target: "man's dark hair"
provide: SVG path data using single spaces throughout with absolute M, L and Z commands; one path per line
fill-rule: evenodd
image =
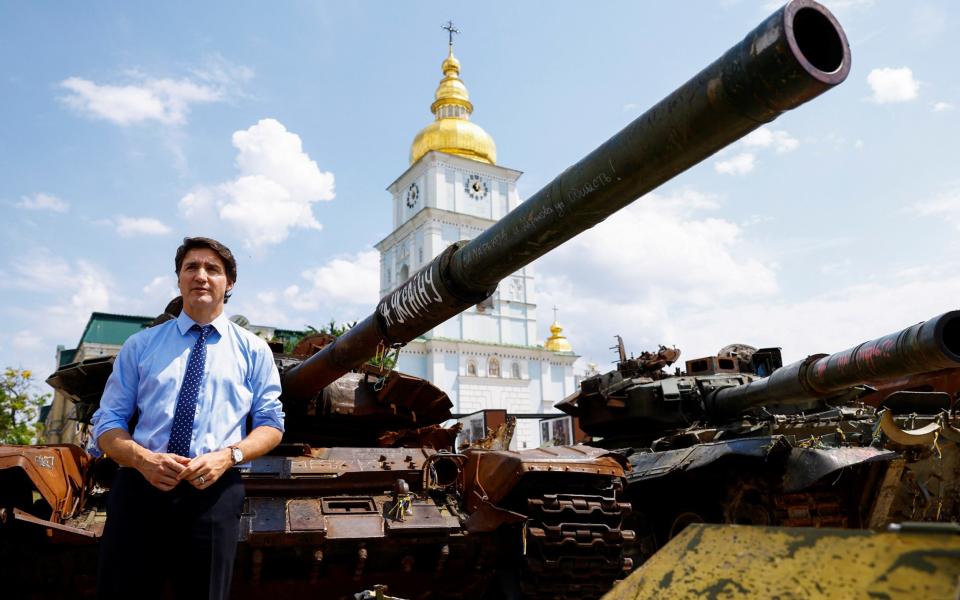
M 225 272 L 228 279 L 231 284 L 235 284 L 237 277 L 237 268 L 236 261 L 230 249 L 218 241 L 211 238 L 201 237 L 188 237 L 183 239 L 183 243 L 178 247 L 175 258 L 175 271 L 178 277 L 178 279 L 184 258 L 188 251 L 199 248 L 203 248 L 210 249 L 218 255 L 224 264 Z M 223 298 L 225 304 L 229 299 L 231 295 L 228 291 Z

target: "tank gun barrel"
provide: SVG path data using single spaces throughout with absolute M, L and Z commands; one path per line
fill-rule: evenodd
M 858 385 L 881 382 L 906 376 L 960 366 L 960 310 L 954 310 L 896 332 L 863 343 L 843 351 L 828 355 L 823 354 L 813 355 L 777 370 L 770 377 L 737 387 L 721 388 L 704 397 L 705 408 L 710 415 L 720 417 L 738 414 L 749 409 L 766 405 L 802 404 L 818 398 L 826 398 Z
M 310 397 L 339 376 L 373 356 L 379 347 L 403 344 L 433 328 L 492 294 L 501 280 L 665 182 L 786 111 L 795 108 L 845 80 L 850 70 L 850 50 L 843 30 L 829 10 L 812 0 L 792 0 L 757 26 L 742 41 L 620 131 L 473 240 L 452 245 L 379 302 L 376 311 L 310 359 L 284 373 L 284 396 L 301 398 Z

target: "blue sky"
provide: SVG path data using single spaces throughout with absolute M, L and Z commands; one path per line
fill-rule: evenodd
M 441 24 L 452 18 L 462 31 L 454 46 L 475 108 L 473 119 L 495 137 L 499 164 L 525 171 L 519 183 L 522 198 L 531 194 L 732 46 L 776 7 L 776 2 L 727 0 L 718 2 L 552 2 L 160 3 L 0 3 L 0 212 L 0 364 L 51 371 L 56 344 L 75 345 L 91 310 L 156 315 L 174 292 L 172 253 L 183 235 L 212 235 L 232 246 L 240 260 L 238 284 L 228 310 L 260 323 L 292 327 L 363 318 L 377 301 L 377 258 L 371 247 L 391 230 L 388 185 L 408 167 L 409 143 L 432 118 L 429 109 L 447 47 Z M 846 83 L 707 160 L 537 263 L 541 337 L 546 338 L 553 304 L 576 351 L 605 370 L 612 359 L 612 335 L 621 333 L 632 351 L 675 343 L 687 358 L 712 353 L 729 342 L 782 346 L 787 359 L 836 350 L 954 308 L 960 287 L 957 234 L 960 229 L 960 86 L 957 6 L 944 1 L 829 1 L 852 43 L 853 67 Z

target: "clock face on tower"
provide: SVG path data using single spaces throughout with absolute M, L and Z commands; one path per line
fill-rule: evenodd
M 418 204 L 419 198 L 419 188 L 416 182 L 413 182 L 409 187 L 406 193 L 406 206 L 409 208 L 414 208 Z
M 472 173 L 465 181 L 465 190 L 470 197 L 475 200 L 480 200 L 487 196 L 489 189 L 488 183 L 480 176 Z

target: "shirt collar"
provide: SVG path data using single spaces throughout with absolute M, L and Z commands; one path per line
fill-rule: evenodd
M 178 329 L 181 335 L 185 335 L 193 325 L 198 324 L 182 310 L 176 320 Z M 222 336 L 227 330 L 229 320 L 223 312 L 209 324 Z

